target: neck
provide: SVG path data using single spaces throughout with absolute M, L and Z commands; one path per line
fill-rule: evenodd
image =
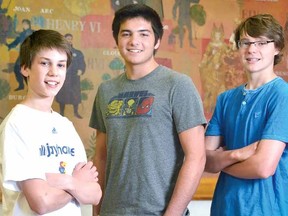
M 159 65 L 156 61 L 144 67 L 142 66 L 144 65 L 136 65 L 130 66 L 130 67 L 126 65 L 126 67 L 125 72 L 128 79 L 135 80 L 139 79 L 149 74 L 156 69 Z
M 278 76 L 274 73 L 269 76 L 263 77 L 258 77 L 256 80 L 256 78 L 252 76 L 248 77 L 248 81 L 246 87 L 247 90 L 251 90 L 256 89 L 265 84 L 271 81 L 277 77 Z
M 27 95 L 25 99 L 20 103 L 24 105 L 25 105 L 33 109 L 35 109 L 43 112 L 47 112 L 51 113 L 52 109 L 51 107 L 53 102 L 53 99 L 51 103 L 51 100 L 43 99 L 42 98 L 38 99 L 32 98 L 34 99 L 29 98 L 28 95 Z

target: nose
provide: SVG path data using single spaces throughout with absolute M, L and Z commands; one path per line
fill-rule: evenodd
M 256 43 L 252 43 L 250 44 L 249 44 L 248 48 L 248 52 L 252 52 L 256 50 L 258 50 L 257 44 Z
M 130 44 L 134 46 L 139 44 L 139 40 L 137 36 L 136 35 L 132 35 L 130 39 Z
M 51 76 L 58 76 L 58 68 L 53 66 L 50 66 L 49 68 L 48 75 Z

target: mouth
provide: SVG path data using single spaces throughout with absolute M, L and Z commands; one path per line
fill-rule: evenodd
M 45 83 L 51 86 L 55 86 L 59 84 L 59 82 L 55 81 L 45 81 Z
M 140 53 L 144 50 L 134 49 L 128 49 L 129 52 L 136 53 Z
M 261 58 L 246 58 L 246 61 L 249 63 L 255 63 L 261 60 L 259 59 Z

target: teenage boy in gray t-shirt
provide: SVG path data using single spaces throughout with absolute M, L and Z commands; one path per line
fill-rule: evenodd
M 165 215 L 182 216 L 195 191 L 203 171 L 205 163 L 204 130 L 203 126 L 206 122 L 203 112 L 202 103 L 196 88 L 189 77 L 157 64 L 154 55 L 159 46 L 163 33 L 163 26 L 157 13 L 150 7 L 140 4 L 126 6 L 116 12 L 112 25 L 113 35 L 121 55 L 125 62 L 125 72 L 116 78 L 101 84 L 97 92 L 89 125 L 97 130 L 95 162 L 99 172 L 99 181 L 104 192 L 101 208 L 94 207 L 94 215 L 108 216 L 115 215 Z

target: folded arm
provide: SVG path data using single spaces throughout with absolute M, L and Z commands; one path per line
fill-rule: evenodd
M 220 136 L 206 136 L 205 138 L 206 152 L 206 160 L 205 171 L 213 173 L 217 173 L 221 171 L 225 168 L 230 166 L 234 164 L 245 160 L 255 154 L 257 148 L 258 142 L 253 143 L 245 147 L 239 149 L 233 150 L 225 150 L 222 146 L 223 138 Z
M 56 173 L 46 173 L 46 180 L 40 179 L 30 179 L 23 181 L 19 182 L 21 188 L 26 198 L 31 209 L 39 215 L 46 214 L 50 212 L 55 211 L 63 207 L 67 204 L 74 199 L 83 204 L 91 204 L 95 205 L 98 204 L 102 194 L 100 186 L 98 183 L 98 175 L 97 171 L 92 162 L 86 163 L 78 163 L 73 172 L 72 176 L 64 174 Z
M 68 193 L 66 191 L 49 186 L 47 182 L 45 180 L 39 179 L 30 179 L 23 181 L 19 182 L 19 184 L 26 198 L 31 209 L 35 212 L 40 215 L 49 213 L 50 212 L 57 210 L 63 207 L 73 199 L 73 197 Z
M 97 205 L 102 195 L 102 192 L 99 184 L 98 183 L 98 173 L 95 167 L 92 162 L 86 163 L 82 162 L 77 164 L 73 171 L 72 176 L 68 175 L 49 173 L 46 174 L 47 180 L 50 186 L 67 191 L 70 194 L 81 204 L 90 204 Z
M 255 153 L 250 157 L 246 160 L 232 165 L 222 171 L 235 177 L 249 179 L 264 178 L 268 178 L 274 174 L 277 167 L 282 154 L 285 148 L 286 144 L 280 141 L 272 140 L 261 140 L 259 143 Z

